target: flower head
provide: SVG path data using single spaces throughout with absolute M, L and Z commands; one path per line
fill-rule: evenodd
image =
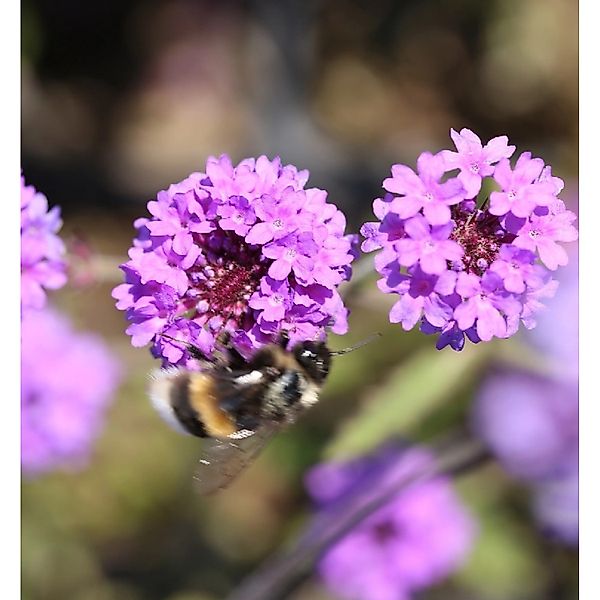
M 21 460 L 23 471 L 30 476 L 62 466 L 80 465 L 89 455 L 92 443 L 101 430 L 105 412 L 120 378 L 118 364 L 103 343 L 95 335 L 75 333 L 66 319 L 48 308 L 40 311 L 31 311 L 25 314 L 22 321 L 21 392 Z
M 577 546 L 579 539 L 579 482 L 578 461 L 575 455 L 561 472 L 554 476 L 537 483 L 533 488 L 533 506 L 538 523 L 547 536 L 571 546 Z
M 375 262 L 376 269 L 382 277 L 378 285 L 383 292 L 398 294 L 400 299 L 391 310 L 390 320 L 410 329 L 419 322 L 422 332 L 439 334 L 437 349 L 450 345 L 455 350 L 463 349 L 466 337 L 475 342 L 508 337 L 514 334 L 522 323 L 527 329 L 535 326 L 535 313 L 543 308 L 542 299 L 553 296 L 557 285 L 551 272 L 567 264 L 567 255 L 560 243 L 577 240 L 577 231 L 572 224 L 576 217 L 557 196 L 562 191 L 563 181 L 551 175 L 551 168 L 527 152 L 520 155 L 513 169 L 508 161 L 515 149 L 504 135 L 493 139 L 485 145 L 471 130 L 450 131 L 458 152 L 445 150 L 435 155 L 424 153 L 417 159 L 417 172 L 404 165 L 393 165 L 391 177 L 384 180 L 385 196 L 374 201 L 373 209 L 378 221 L 366 223 L 361 229 L 364 252 L 380 250 Z M 477 198 L 486 177 L 498 188 L 478 206 Z M 430 278 L 425 286 L 423 273 Z
M 320 562 L 319 570 L 327 586 L 337 595 L 344 598 L 366 600 L 394 600 L 411 598 L 413 593 L 441 581 L 460 566 L 468 554 L 475 532 L 473 523 L 453 491 L 450 482 L 444 478 L 438 477 L 409 487 L 365 519 L 327 551 Z M 341 503 L 348 501 L 358 491 L 372 488 L 390 468 L 395 474 L 414 475 L 431 464 L 432 458 L 426 451 L 414 449 L 401 453 L 389 447 L 372 456 L 345 463 L 320 465 L 312 469 L 307 475 L 307 487 L 320 510 L 335 513 Z
M 65 250 L 64 244 L 57 234 L 63 224 L 60 218 L 60 209 L 56 206 L 49 210 L 47 198 L 32 186 L 27 186 L 22 175 L 21 180 L 21 305 L 23 310 L 44 308 L 46 301 L 45 289 L 58 289 L 66 283 L 66 266 L 64 258 Z
M 474 412 L 475 429 L 510 473 L 525 480 L 540 480 L 560 472 L 565 461 L 570 459 L 578 445 L 578 392 L 576 384 L 522 371 L 502 371 L 488 378 L 479 392 Z
M 570 544 L 576 543 L 578 538 L 578 393 L 576 381 L 552 378 L 523 371 L 503 371 L 487 379 L 477 397 L 474 409 L 473 422 L 475 430 L 496 456 L 507 472 L 531 487 L 534 513 L 543 530 L 549 535 Z
M 579 306 L 578 255 L 574 253 L 566 268 L 562 270 L 558 277 L 561 287 L 561 293 L 552 298 L 548 303 L 547 310 L 542 312 L 539 316 L 536 328 L 530 331 L 527 339 L 537 351 L 543 353 L 552 371 L 559 374 L 562 379 L 578 382 L 579 360 Z
M 318 189 L 304 189 L 309 173 L 263 156 L 244 160 L 236 166 L 224 155 L 208 159 L 205 173 L 197 173 L 159 193 L 156 200 L 148 203 L 149 217 L 135 222 L 138 234 L 129 253 L 130 260 L 122 265 L 126 281 L 112 292 L 118 308 L 126 311 L 133 345 L 140 347 L 152 341 L 152 352 L 166 364 L 192 365 L 190 355 L 180 342 L 193 344 L 209 355 L 220 332 L 229 331 L 235 348 L 246 354 L 268 342 L 282 329 L 288 331 L 291 342 L 322 336 L 329 325 L 336 334 L 347 330 L 347 312 L 336 287 L 350 277 L 350 265 L 354 257 L 354 236 L 344 235 L 345 217 L 335 206 L 327 202 L 327 193 Z

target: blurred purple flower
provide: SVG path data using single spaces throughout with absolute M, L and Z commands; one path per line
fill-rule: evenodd
M 21 461 L 23 472 L 31 476 L 60 467 L 80 467 L 90 454 L 93 441 L 99 434 L 102 427 L 105 413 L 120 378 L 118 363 L 97 335 L 75 333 L 66 319 L 48 308 L 40 311 L 31 311 L 24 315 L 22 322 L 21 389 Z
M 21 305 L 23 313 L 29 309 L 39 309 L 44 307 L 46 303 L 46 289 L 57 289 L 63 286 L 67 280 L 66 273 L 66 266 L 64 258 L 65 250 L 64 244 L 57 234 L 63 224 L 60 218 L 60 208 L 56 206 L 49 210 L 47 198 L 33 187 L 25 185 L 25 179 L 21 175 Z
M 231 331 L 233 343 L 240 352 L 247 354 L 271 340 L 281 329 L 289 331 L 291 343 L 309 337 L 323 337 L 329 325 L 336 334 L 347 331 L 347 312 L 336 287 L 350 278 L 355 236 L 345 235 L 345 216 L 327 200 L 326 191 L 305 188 L 309 173 L 264 157 L 245 159 L 237 166 L 225 155 L 208 159 L 205 173 L 197 173 L 159 193 L 156 200 L 147 204 L 152 217 L 136 220 L 138 236 L 129 252 L 130 261 L 122 265 L 126 282 L 112 290 L 118 308 L 126 311 L 133 346 L 142 346 L 152 341 L 152 353 L 166 364 L 194 366 L 194 362 L 180 342 L 169 339 L 162 334 L 196 345 L 208 355 L 212 350 L 218 335 L 223 330 Z
M 533 506 L 538 521 L 547 536 L 558 540 L 569 545 L 577 546 L 579 539 L 579 517 L 578 513 L 579 501 L 579 480 L 577 455 L 567 463 L 563 471 L 552 477 L 535 484 L 533 488 Z
M 579 355 L 579 317 L 578 254 L 574 252 L 569 263 L 558 275 L 561 287 L 561 293 L 550 299 L 547 303 L 546 309 L 540 312 L 537 319 L 537 327 L 528 333 L 528 342 L 541 352 L 549 363 L 551 369 L 556 373 L 560 373 L 562 379 L 573 381 L 578 381 Z
M 569 544 L 577 544 L 578 538 L 578 263 L 576 254 L 565 270 L 560 274 L 562 293 L 551 300 L 546 310 L 541 312 L 537 328 L 529 333 L 527 340 L 547 362 L 552 376 L 522 371 L 504 369 L 484 381 L 474 406 L 473 419 L 474 428 L 495 454 L 507 471 L 531 487 L 533 508 L 541 528 L 550 536 Z
M 476 528 L 446 478 L 438 477 L 408 487 L 361 522 L 325 553 L 319 565 L 320 574 L 334 594 L 354 600 L 395 600 L 412 598 L 413 594 L 444 579 L 462 565 L 470 550 Z M 320 464 L 307 474 L 306 487 L 320 510 L 335 513 L 340 505 L 350 500 L 357 492 L 373 489 L 391 469 L 395 477 L 402 475 L 409 477 L 428 467 L 433 459 L 428 452 L 417 449 L 402 452 L 388 447 L 371 456 L 345 463 Z
M 417 175 L 406 165 L 392 165 L 392 177 L 384 180 L 383 185 L 388 194 L 374 201 L 373 210 L 379 221 L 365 223 L 361 229 L 364 253 L 380 249 L 375 261 L 375 268 L 382 277 L 378 285 L 383 292 L 397 294 L 401 297 L 389 318 L 407 329 L 421 321 L 421 332 L 439 334 L 438 350 L 449 344 L 455 351 L 464 348 L 465 336 L 475 342 L 509 337 L 517 332 L 521 322 L 527 328 L 535 327 L 535 313 L 543 307 L 542 299 L 551 297 L 557 288 L 551 272 L 567 264 L 567 254 L 559 242 L 575 241 L 578 234 L 572 223 L 576 217 L 556 195 L 563 190 L 563 181 L 551 175 L 551 168 L 527 152 L 520 155 L 513 170 L 508 160 L 516 147 L 508 145 L 507 136 L 496 137 L 484 146 L 479 138 L 468 129 L 450 131 L 458 152 L 445 150 L 435 155 L 425 152 L 417 160 Z M 416 299 L 410 280 L 421 277 L 422 272 L 442 277 L 449 272 L 457 273 L 456 287 L 444 294 L 431 285 L 429 297 Z M 486 176 L 501 186 L 479 208 L 475 199 Z M 457 177 L 451 173 L 459 169 Z M 435 311 L 428 310 L 434 303 Z
M 553 475 L 562 469 L 563 462 L 571 457 L 578 444 L 578 394 L 577 385 L 526 372 L 506 370 L 489 377 L 479 392 L 474 411 L 475 428 L 509 472 L 525 480 L 539 480 Z

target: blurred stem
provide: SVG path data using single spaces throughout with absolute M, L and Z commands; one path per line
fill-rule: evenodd
M 124 282 L 124 276 L 119 266 L 128 259 L 120 256 L 113 256 L 98 254 L 82 259 L 73 255 L 69 259 L 69 277 L 70 281 L 82 287 L 92 284 L 103 283 L 115 284 Z
M 291 549 L 268 560 L 265 564 L 249 577 L 229 596 L 227 600 L 283 600 L 313 573 L 315 565 L 327 549 L 350 531 L 363 520 L 398 494 L 424 481 L 437 476 L 455 476 L 480 465 L 488 459 L 489 455 L 485 448 L 478 442 L 461 435 L 459 439 L 445 440 L 434 447 L 438 460 L 429 468 L 409 476 L 404 476 L 394 481 L 389 481 L 374 493 L 372 489 L 366 491 L 357 498 L 353 497 L 349 503 L 333 516 L 329 512 L 316 515 L 306 532 L 299 538 Z

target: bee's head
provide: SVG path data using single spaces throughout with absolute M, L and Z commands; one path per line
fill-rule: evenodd
M 312 380 L 318 384 L 322 384 L 328 375 L 331 361 L 331 353 L 325 343 L 316 341 L 306 341 L 295 345 L 292 351 L 296 360 Z

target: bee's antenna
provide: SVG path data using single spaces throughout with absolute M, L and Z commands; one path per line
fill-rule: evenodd
M 382 334 L 378 332 L 373 334 L 365 339 L 359 342 L 353 346 L 336 351 L 330 352 L 331 356 L 337 356 L 341 355 L 346 354 L 359 348 L 371 342 L 375 339 L 382 336 Z
M 174 341 L 178 342 L 184 345 L 188 344 L 187 343 L 187 342 L 171 336 L 167 334 L 158 332 L 157 335 L 168 339 Z
M 180 339 L 176 338 L 164 333 L 158 333 L 157 335 L 179 343 L 185 347 L 193 358 L 204 361 L 206 360 L 206 357 L 202 351 L 195 345 Z

